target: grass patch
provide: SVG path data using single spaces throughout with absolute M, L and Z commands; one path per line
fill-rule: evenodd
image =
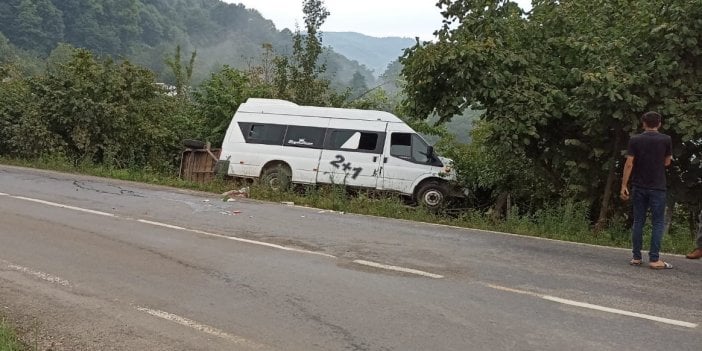
M 298 205 L 350 213 L 449 225 L 460 227 L 488 230 L 590 244 L 626 248 L 630 247 L 630 231 L 621 221 L 613 220 L 604 231 L 597 234 L 593 233 L 586 204 L 581 203 L 565 202 L 532 214 L 520 215 L 518 209 L 512 211 L 512 215 L 505 219 L 495 220 L 488 215 L 478 211 L 469 211 L 457 216 L 449 216 L 433 213 L 423 208 L 407 206 L 400 197 L 379 196 L 372 192 L 361 191 L 350 193 L 342 186 L 337 185 L 323 186 L 297 186 L 292 190 L 284 192 L 274 191 L 269 188 L 254 184 L 250 186 L 250 196 L 255 199 L 275 202 L 288 201 Z M 0 158 L 0 163 L 19 166 L 45 169 L 160 185 L 196 190 L 220 194 L 226 191 L 241 188 L 243 184 L 222 180 L 218 180 L 205 184 L 190 182 L 179 179 L 176 174 L 161 173 L 146 169 L 118 169 L 89 164 L 73 165 L 61 158 L 45 158 L 37 160 L 23 160 Z M 662 246 L 664 252 L 682 254 L 686 253 L 694 248 L 693 239 L 685 224 L 674 223 L 669 233 L 664 236 Z M 650 225 L 645 229 L 644 250 L 650 241 Z
M 0 351 L 22 351 L 27 349 L 19 340 L 16 335 L 14 331 L 4 319 L 0 319 Z

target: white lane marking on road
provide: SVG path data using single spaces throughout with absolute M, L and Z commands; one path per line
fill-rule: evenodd
M 336 258 L 336 256 L 324 253 L 300 249 L 283 246 L 259 241 L 224 235 L 207 232 L 205 231 L 187 228 L 149 220 L 138 219 L 137 221 L 143 223 L 166 228 L 180 230 L 208 236 L 256 245 L 287 251 L 321 256 L 329 258 Z
M 186 231 L 225 239 L 235 241 L 262 246 L 264 246 L 285 251 L 316 255 L 335 259 L 336 256 L 324 253 L 294 248 L 263 242 L 235 237 L 216 234 L 198 230 L 191 229 L 170 224 L 140 219 L 125 217 L 109 213 L 98 211 L 57 203 L 36 199 L 19 196 L 7 195 L 7 196 L 18 199 L 47 205 L 67 209 L 93 214 L 128 220 L 137 221 L 141 223 L 178 230 Z
M 77 207 L 42 200 L 18 196 L 9 195 L 10 197 L 18 199 L 32 202 L 39 203 L 51 206 L 62 208 L 83 212 L 103 216 L 112 217 L 116 217 L 114 214 L 93 210 Z
M 438 279 L 444 278 L 444 276 L 440 275 L 419 270 L 390 265 L 387 265 L 369 261 L 361 260 L 355 260 L 352 262 L 359 264 L 372 267 L 377 268 L 407 273 Z
M 193 329 L 198 331 L 224 339 L 234 342 L 234 343 L 254 349 L 261 349 L 265 347 L 263 345 L 238 336 L 232 335 L 213 327 L 201 324 L 195 321 L 170 313 L 158 310 L 155 310 L 143 307 L 136 307 L 137 310 L 159 318 L 173 322 Z
M 157 222 L 141 219 L 137 219 L 137 221 L 143 223 L 158 226 L 167 228 L 171 229 L 182 230 L 187 230 L 184 228 L 179 226 L 171 225 L 163 223 Z
M 70 282 L 66 280 L 56 276 L 46 273 L 38 271 L 26 267 L 20 266 L 0 259 L 0 263 L 1 263 L 8 268 L 25 274 L 33 276 L 42 280 L 68 287 L 70 286 Z
M 121 217 L 114 214 L 91 210 L 57 203 L 25 197 L 9 195 L 10 197 L 57 207 L 84 212 L 99 215 L 128 220 L 135 220 L 141 223 L 177 230 L 185 231 L 213 237 L 272 248 L 287 251 L 320 256 L 328 258 L 336 259 L 336 256 L 324 253 L 290 247 L 237 237 L 229 236 L 202 231 L 150 220 Z M 374 262 L 362 260 L 354 260 L 355 263 L 372 267 L 423 276 L 436 279 L 444 278 L 444 276 L 414 269 L 382 264 Z
M 638 313 L 595 305 L 571 300 L 563 299 L 556 297 L 546 295 L 542 297 L 543 299 L 567 305 L 591 309 L 599 311 L 622 315 L 627 316 L 644 319 L 667 324 L 690 328 L 696 328 L 698 324 L 676 320 Z
M 185 230 L 195 233 L 222 238 L 225 239 L 239 242 L 257 245 L 293 252 L 308 254 L 320 256 L 328 258 L 336 259 L 336 256 L 320 252 L 311 251 L 307 250 L 288 247 L 264 242 L 247 239 L 242 238 L 211 233 L 199 230 L 189 229 L 186 228 Z
M 541 298 L 543 296 L 542 295 L 535 293 L 527 291 L 510 288 L 491 284 L 484 284 L 488 287 L 498 290 L 509 292 Z
M 491 284 L 484 284 L 488 287 L 498 290 L 510 292 L 535 297 L 554 302 L 566 305 L 615 314 L 649 320 L 661 323 L 689 328 L 697 328 L 698 324 L 677 320 L 665 318 L 644 314 L 606 307 L 572 300 L 564 299 L 552 296 L 500 286 Z

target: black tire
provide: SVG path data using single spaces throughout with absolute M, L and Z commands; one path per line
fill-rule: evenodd
M 185 147 L 193 149 L 204 149 L 207 143 L 197 140 L 190 139 L 186 139 L 182 142 Z
M 428 181 L 420 186 L 418 190 L 416 199 L 418 204 L 431 210 L 434 211 L 444 208 L 448 201 L 448 189 L 445 183 L 438 181 Z
M 261 181 L 263 185 L 275 191 L 285 191 L 291 188 L 292 180 L 292 173 L 289 167 L 285 165 L 279 164 L 277 165 L 269 166 L 262 172 Z

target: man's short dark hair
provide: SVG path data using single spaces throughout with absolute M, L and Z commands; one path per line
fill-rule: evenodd
M 641 119 L 645 126 L 649 128 L 655 128 L 660 126 L 662 117 L 659 113 L 652 111 L 648 112 L 646 112 L 642 117 Z

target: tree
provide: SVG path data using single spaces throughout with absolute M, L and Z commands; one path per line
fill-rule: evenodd
M 7 64 L 16 60 L 16 55 L 14 47 L 10 43 L 4 35 L 0 31 L 0 65 Z
M 126 61 L 117 63 L 111 60 L 99 60 L 86 50 L 75 50 L 70 60 L 57 64 L 43 76 L 18 81 L 19 86 L 13 89 L 0 100 L 13 102 L 0 111 L 3 121 L 11 120 L 11 128 L 5 130 L 10 153 L 22 157 L 35 157 L 43 155 L 61 155 L 76 163 L 86 162 L 118 167 L 157 167 L 161 169 L 172 167 L 179 150 L 182 138 L 195 130 L 180 99 L 176 99 L 161 93 L 156 86 L 153 73 Z M 27 94 L 20 94 L 23 90 L 20 82 L 25 82 Z
M 64 25 L 61 11 L 56 8 L 50 0 L 10 0 L 0 5 L 0 32 L 4 33 L 17 45 L 22 48 L 41 54 L 46 54 L 52 49 L 56 42 L 63 38 L 64 30 Z
M 53 49 L 45 61 L 46 65 L 46 71 L 51 73 L 60 70 L 62 65 L 69 63 L 73 59 L 76 52 L 76 48 L 68 44 L 62 43 Z
M 306 105 L 329 105 L 329 81 L 319 77 L 325 70 L 325 65 L 318 63 L 319 56 L 323 51 L 321 34 L 318 30 L 330 14 L 325 7 L 322 0 L 303 0 L 303 9 L 306 32 L 304 36 L 298 28 L 292 38 L 292 55 L 288 57 L 279 57 L 276 63 L 277 68 L 275 81 L 278 97 L 286 98 L 298 103 Z
M 16 132 L 15 127 L 17 123 L 22 117 L 31 100 L 31 96 L 29 92 L 29 85 L 27 80 L 23 78 L 22 72 L 16 66 L 9 64 L 0 65 L 0 155 L 11 155 L 17 153 L 10 140 Z
M 701 9 L 690 2 L 670 2 L 662 0 L 639 1 L 635 7 L 627 0 L 563 1 L 547 0 L 535 1 L 531 12 L 525 13 L 514 2 L 505 0 L 441 0 L 438 4 L 445 18 L 445 26 L 439 30 L 437 43 L 420 43 L 405 54 L 403 74 L 407 81 L 405 108 L 412 115 L 424 117 L 436 112 L 444 121 L 470 107 L 485 108 L 484 120 L 489 123 L 490 143 L 523 155 L 532 161 L 538 172 L 548 183 L 554 197 L 563 196 L 587 200 L 597 209 L 599 227 L 606 222 L 620 165 L 622 151 L 631 133 L 635 132 L 641 112 L 657 109 L 666 115 L 667 132 L 673 135 L 678 154 L 683 140 L 699 140 L 702 136 L 702 106 L 699 95 L 702 73 L 700 69 L 702 30 Z
M 228 127 L 234 114 L 241 103 L 251 96 L 257 96 L 260 91 L 250 85 L 249 79 L 247 75 L 226 65 L 222 70 L 211 75 L 210 79 L 204 82 L 194 93 L 194 97 L 198 119 L 201 121 L 200 126 L 202 131 L 201 138 L 210 142 L 214 145 L 221 145 Z
M 358 97 L 363 94 L 368 90 L 368 86 L 366 82 L 365 78 L 361 73 L 357 71 L 353 76 L 351 81 L 349 83 L 350 90 L 353 97 Z
M 195 61 L 197 53 L 195 51 L 191 53 L 190 61 L 184 66 L 182 62 L 180 45 L 177 45 L 175 52 L 174 57 L 166 60 L 166 64 L 171 68 L 174 78 L 177 96 L 186 99 L 188 96 L 188 92 L 190 88 Z
M 20 71 L 27 75 L 32 75 L 40 73 L 43 63 L 41 60 L 34 55 L 30 53 L 18 48 L 8 41 L 6 37 L 0 32 L 0 66 L 5 66 L 3 70 Z

